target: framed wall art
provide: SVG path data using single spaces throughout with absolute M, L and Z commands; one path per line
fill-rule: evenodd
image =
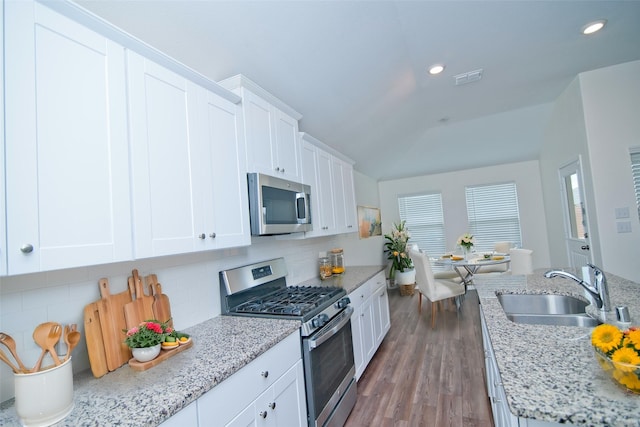
M 362 206 L 357 206 L 359 237 L 362 239 L 382 235 L 381 230 L 381 220 L 379 208 Z

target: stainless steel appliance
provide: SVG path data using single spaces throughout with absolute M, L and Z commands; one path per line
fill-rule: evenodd
M 223 314 L 231 315 L 291 319 L 301 321 L 301 339 L 309 426 L 342 427 L 356 402 L 357 391 L 350 319 L 353 309 L 344 289 L 336 287 L 314 286 L 287 286 L 286 281 L 287 270 L 284 258 L 279 258 L 220 272 L 220 287 Z
M 285 234 L 312 230 L 310 207 L 310 186 L 258 173 L 247 173 L 248 182 L 251 235 L 264 235 Z

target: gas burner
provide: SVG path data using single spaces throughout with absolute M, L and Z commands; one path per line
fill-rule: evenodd
M 239 305 L 231 311 L 238 313 L 259 313 L 286 316 L 304 316 L 312 312 L 318 308 L 330 304 L 335 297 L 341 295 L 343 291 L 339 288 L 325 287 L 301 286 L 294 286 L 292 287 L 286 287 L 269 294 L 260 296 Z

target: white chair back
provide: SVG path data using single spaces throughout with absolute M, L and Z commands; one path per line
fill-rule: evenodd
M 421 293 L 425 295 L 430 301 L 434 301 L 435 293 L 435 279 L 429 258 L 426 254 L 412 249 L 409 253 L 415 268 L 416 276 L 416 283 Z
M 510 255 L 511 275 L 521 275 L 532 274 L 533 270 L 532 255 L 533 251 L 528 249 L 510 249 Z
M 500 253 L 508 254 L 512 246 L 512 243 L 507 241 L 502 241 L 504 242 L 495 242 L 494 245 L 494 251 Z

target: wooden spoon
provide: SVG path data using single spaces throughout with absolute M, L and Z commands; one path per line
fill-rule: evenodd
M 16 342 L 12 337 L 7 334 L 0 332 L 0 342 L 6 346 L 10 351 L 20 368 L 24 372 L 28 372 L 28 370 L 23 363 L 19 357 L 16 350 Z
M 61 326 L 59 324 L 52 322 L 47 322 L 37 326 L 33 333 L 33 339 L 43 350 L 39 358 L 31 372 L 36 372 L 40 370 L 43 358 L 47 351 L 49 351 L 56 365 L 60 365 L 60 361 L 53 347 L 59 339 L 62 332 Z
M 7 364 L 13 371 L 15 373 L 20 373 L 20 372 L 19 368 L 14 365 L 13 364 L 8 358 L 4 352 L 0 348 L 0 360 L 1 360 Z
M 81 339 L 81 333 L 77 331 L 70 331 L 67 337 L 68 344 L 67 353 L 66 358 L 65 356 L 65 361 L 69 359 L 72 351 Z

